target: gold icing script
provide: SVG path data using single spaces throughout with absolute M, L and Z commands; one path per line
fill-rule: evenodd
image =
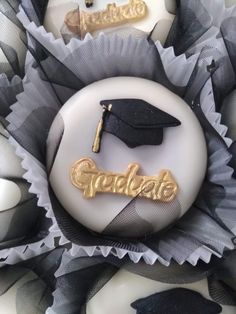
M 76 162 L 71 169 L 71 180 L 72 184 L 83 192 L 84 197 L 89 198 L 95 197 L 97 192 L 106 193 L 110 193 L 121 194 L 133 197 L 141 197 L 164 202 L 170 202 L 176 197 L 178 190 L 178 186 L 171 174 L 170 170 L 162 170 L 158 176 L 139 176 L 137 173 L 140 167 L 137 163 L 128 164 L 128 169 L 125 174 L 121 174 L 117 173 L 99 170 L 94 161 L 89 158 L 83 158 Z
M 74 10 L 67 13 L 65 17 L 65 23 L 71 32 L 79 34 L 81 38 L 85 37 L 86 33 L 91 33 L 98 30 L 121 25 L 128 22 L 137 21 L 145 17 L 147 13 L 148 9 L 146 3 L 142 0 L 130 0 L 128 4 L 120 6 L 118 6 L 114 3 L 108 4 L 106 9 L 104 11 L 92 12 L 94 13 L 84 11 Z

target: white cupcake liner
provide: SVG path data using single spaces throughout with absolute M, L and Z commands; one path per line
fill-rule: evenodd
M 95 48 L 104 49 L 104 53 L 110 55 L 105 65 L 102 59 L 97 62 L 93 60 L 83 59 L 84 67 L 91 68 L 94 70 L 87 72 L 82 70 L 78 73 L 74 61 L 79 48 L 83 49 L 86 42 L 93 41 L 88 35 L 87 41 L 71 40 L 69 44 L 65 45 L 62 39 L 55 40 L 51 34 L 46 33 L 43 27 L 37 28 L 34 23 L 25 24 L 29 33 L 51 53 L 55 56 L 87 84 L 105 77 L 103 71 L 109 71 L 112 63 L 114 64 L 114 57 L 119 58 L 120 52 L 125 53 L 131 51 L 136 51 L 137 55 L 129 54 L 132 60 L 131 64 L 143 56 L 147 57 L 148 53 L 148 44 L 145 40 L 138 43 L 130 37 L 129 41 L 124 42 L 116 36 L 110 38 L 103 35 L 99 36 L 100 45 Z M 10 124 L 10 128 L 15 128 L 15 124 L 22 124 L 28 114 L 30 102 L 33 96 L 34 90 L 40 90 L 36 97 L 42 97 L 41 102 L 45 104 L 44 96 L 54 102 L 56 107 L 57 105 L 53 99 L 50 91 L 47 87 L 48 83 L 41 80 L 36 70 L 29 66 L 27 72 L 24 87 L 25 92 L 18 96 L 18 103 L 12 106 L 12 113 L 7 117 Z M 26 153 L 15 141 L 12 141 L 17 149 L 17 153 L 23 160 L 23 166 L 26 171 L 25 177 L 31 185 L 30 191 L 38 196 L 38 204 L 46 208 L 48 217 L 55 219 L 54 216 L 47 188 L 48 186 L 45 170 L 31 155 Z M 139 246 L 139 252 L 135 252 L 111 246 L 80 246 L 73 244 L 71 249 L 71 253 L 74 257 L 83 252 L 90 256 L 98 253 L 104 255 L 113 254 L 121 258 L 128 255 L 130 259 L 136 263 L 143 258 L 147 264 L 153 264 L 157 260 L 166 265 L 170 264 L 171 258 L 166 259 L 156 253 L 144 245 Z M 164 66 L 167 70 L 168 77 L 173 84 L 178 84 L 180 81 L 183 86 L 187 84 L 197 59 L 199 55 L 195 55 L 187 59 L 184 55 L 175 58 L 173 48 L 163 49 L 159 43 L 155 43 L 159 51 Z M 201 93 L 201 100 L 202 110 L 211 124 L 222 137 L 228 146 L 231 144 L 231 140 L 225 136 L 227 128 L 220 123 L 221 118 L 220 114 L 215 112 L 215 107 L 211 83 L 209 79 Z M 181 264 L 187 261 L 195 266 L 199 259 L 208 263 L 212 255 L 221 257 L 225 249 L 233 249 L 233 245 L 231 241 L 225 239 L 225 246 L 218 252 L 210 248 L 204 243 L 183 259 L 172 258 Z M 151 75 L 147 73 L 152 71 L 154 65 L 147 62 L 146 73 L 142 76 L 151 79 Z M 54 221 L 52 229 L 57 235 L 60 233 L 55 220 Z M 226 181 L 231 179 L 232 171 L 228 171 L 223 179 Z M 178 249 L 178 243 L 171 241 L 168 245 Z M 144 74 L 138 69 L 134 69 L 133 75 Z M 63 244 L 67 240 L 62 237 Z M 117 49 L 112 50 L 113 44 Z M 132 50 L 132 45 L 137 49 Z M 49 240 L 54 236 L 49 235 Z M 108 44 L 112 42 L 111 48 Z M 29 60 L 28 64 L 33 64 Z M 225 159 L 221 162 L 225 164 Z M 112 70 L 109 75 L 113 74 Z

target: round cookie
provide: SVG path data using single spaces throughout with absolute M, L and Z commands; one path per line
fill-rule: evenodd
M 133 20 L 118 26 L 111 25 L 110 27 L 102 27 L 97 31 L 90 32 L 94 35 L 96 35 L 101 32 L 109 32 L 114 31 L 118 32 L 127 26 L 132 26 L 139 31 L 143 31 L 145 36 L 153 30 L 154 26 L 158 23 L 157 27 L 155 29 L 155 40 L 159 40 L 164 43 L 173 21 L 174 17 L 173 12 L 175 11 L 176 5 L 175 0 L 144 0 L 147 8 L 147 12 L 145 16 L 139 20 Z M 114 1 L 110 0 L 95 0 L 93 5 L 91 7 L 87 8 L 85 4 L 85 0 L 49 0 L 44 22 L 44 25 L 47 31 L 52 32 L 55 36 L 57 38 L 61 37 L 61 32 L 66 15 L 70 11 L 76 10 L 79 6 L 80 10 L 91 14 L 105 10 L 106 10 L 108 4 L 112 4 L 115 3 L 117 7 L 132 3 L 133 0 L 118 0 Z M 134 1 L 139 2 L 139 0 Z
M 191 313 L 221 313 L 221 306 L 214 302 L 211 298 L 209 292 L 207 278 L 194 283 L 184 284 L 170 284 L 158 282 L 124 270 L 119 270 L 88 303 L 86 309 L 86 314 L 118 314 L 123 313 L 127 314 L 162 313 L 169 313 L 170 309 L 173 309 L 174 304 L 180 310 L 175 312 L 183 314 L 181 307 L 187 312 L 183 313 L 190 313 L 191 301 L 190 299 L 183 301 L 180 297 L 174 296 L 171 292 L 178 294 L 188 294 L 192 298 L 197 298 L 196 303 L 192 303 L 192 309 Z M 231 306 L 222 306 L 224 314 L 231 314 L 235 313 L 235 307 Z M 196 306 L 201 307 L 202 311 L 197 311 Z M 162 307 L 165 300 L 167 302 L 166 306 Z M 154 294 L 160 294 L 156 298 Z M 193 296 L 196 291 L 198 295 Z M 149 299 L 153 298 L 152 303 Z M 162 295 L 165 291 L 166 295 Z M 186 289 L 189 291 L 183 290 L 181 289 Z M 172 289 L 178 289 L 177 291 Z
M 52 187 L 59 201 L 68 213 L 86 227 L 97 232 L 122 236 L 141 236 L 161 230 L 180 218 L 191 206 L 196 198 L 205 175 L 207 160 L 207 153 L 204 135 L 199 122 L 190 108 L 183 100 L 159 84 L 151 81 L 139 78 L 119 77 L 104 80 L 91 84 L 74 95 L 62 108 L 54 121 L 50 131 L 47 143 L 47 151 L 49 178 Z M 101 149 L 99 153 L 94 153 L 92 149 L 97 128 L 103 112 L 99 102 L 112 99 L 129 99 L 142 100 L 149 104 L 153 111 L 153 117 L 155 111 L 161 110 L 160 116 L 168 114 L 180 124 L 173 127 L 164 126 L 163 131 L 163 140 L 156 145 L 140 145 L 132 148 L 127 145 L 134 132 L 127 132 L 122 135 L 130 138 L 125 141 L 119 137 L 123 131 L 118 120 L 118 137 L 103 131 L 101 142 Z M 97 191 L 93 197 L 84 197 L 84 190 L 76 187 L 71 177 L 74 163 L 83 159 L 92 159 L 99 173 L 126 174 L 129 164 L 138 164 L 137 176 L 148 178 L 152 177 L 159 178 L 162 170 L 168 170 L 177 186 L 176 194 L 174 198 L 166 202 L 163 198 L 153 199 L 142 197 L 119 193 L 104 193 Z M 132 110 L 128 115 L 122 118 L 132 123 Z M 154 129 L 148 139 L 153 140 L 158 133 Z M 138 136 L 132 137 L 136 141 L 143 137 L 143 128 Z M 123 106 L 124 109 L 133 104 L 128 101 L 127 105 Z M 93 183 L 91 175 L 89 184 Z M 136 113 L 134 104 L 135 117 Z

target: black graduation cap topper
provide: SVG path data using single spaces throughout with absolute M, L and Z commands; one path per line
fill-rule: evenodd
M 133 148 L 143 145 L 160 145 L 163 140 L 163 129 L 169 127 L 174 127 L 178 126 L 182 123 L 172 116 L 141 99 L 114 99 L 112 100 L 103 100 L 99 103 L 103 108 L 103 114 L 97 128 L 95 139 L 93 146 L 93 152 L 98 153 L 100 149 L 102 134 L 104 131 L 112 134 L 124 142 L 128 147 Z
M 137 310 L 136 314 L 200 314 L 218 314 L 222 312 L 222 307 L 217 303 L 207 299 L 199 293 L 195 291 L 183 288 L 174 288 L 174 289 L 163 291 L 147 297 L 142 299 L 137 300 L 131 304 L 131 307 Z

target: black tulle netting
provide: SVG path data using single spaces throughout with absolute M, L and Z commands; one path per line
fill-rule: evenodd
M 204 294 L 207 299 L 219 305 L 225 311 L 233 312 L 236 305 L 236 276 L 235 271 L 236 251 L 231 252 L 221 259 L 213 258 L 210 263 L 199 262 L 196 266 L 192 266 L 187 263 L 180 265 L 174 262 L 167 268 L 159 263 L 151 266 L 143 262 L 136 264 L 132 263 L 127 257 L 121 260 L 111 256 L 105 258 L 100 256 L 88 257 L 87 256 L 73 257 L 63 246 L 46 253 L 32 258 L 27 261 L 23 261 L 12 266 L 8 265 L 0 269 L 0 299 L 8 295 L 9 300 L 14 307 L 17 314 L 29 314 L 36 313 L 41 314 L 45 313 L 50 314 L 70 314 L 74 313 L 81 314 L 85 314 L 87 310 L 87 305 L 115 276 L 119 276 L 120 272 L 125 272 L 128 279 L 132 281 L 132 276 L 136 276 L 137 280 L 143 279 L 155 282 L 159 287 L 151 301 L 149 296 L 143 290 L 144 312 L 154 303 L 156 307 L 160 310 L 162 305 L 161 301 L 158 297 L 158 291 L 163 289 L 170 292 L 174 289 L 196 289 L 199 282 L 205 291 Z M 200 305 L 198 300 L 195 308 L 200 306 L 202 314 L 209 314 L 205 303 Z M 137 299 L 134 295 L 128 302 L 124 304 L 127 311 Z M 169 297 L 167 304 L 171 306 L 180 300 L 172 301 Z M 117 296 L 117 302 L 125 302 Z M 106 300 L 112 306 L 114 306 L 110 300 Z M 185 302 L 184 308 L 189 307 Z M 175 290 L 177 293 L 181 290 Z M 186 312 L 182 311 L 181 314 Z
M 226 249 L 233 249 L 233 239 L 236 231 L 235 196 L 233 192 L 235 184 L 232 174 L 232 169 L 227 165 L 231 158 L 227 145 L 230 141 L 224 137 L 225 129 L 219 122 L 219 115 L 215 114 L 214 108 L 207 108 L 207 102 L 212 102 L 212 94 L 211 85 L 207 83 L 217 68 L 210 57 L 203 58 L 196 55 L 187 60 L 183 56 L 176 59 L 171 49 L 166 50 L 144 39 L 139 40 L 132 38 L 121 38 L 117 36 L 100 36 L 94 40 L 87 39 L 83 42 L 72 40 L 70 44 L 66 46 L 61 40 L 54 41 L 42 31 L 30 23 L 29 30 L 29 64 L 24 85 L 24 92 L 18 95 L 18 102 L 10 108 L 14 111 L 6 118 L 10 124 L 8 129 L 12 136 L 12 142 L 18 142 L 22 147 L 18 146 L 18 153 L 24 157 L 24 164 L 28 171 L 25 176 L 31 183 L 31 190 L 39 196 L 38 204 L 46 208 L 49 216 L 55 216 L 63 235 L 77 247 L 83 247 L 91 254 L 97 246 L 105 254 L 115 248 L 116 252 L 120 257 L 128 252 L 133 260 L 137 261 L 144 255 L 147 261 L 153 263 L 157 258 L 164 263 L 169 263 L 172 258 L 180 263 L 187 260 L 193 264 L 200 258 L 208 261 L 212 253 L 220 257 Z M 203 127 L 207 141 L 209 157 L 209 164 L 207 176 L 198 198 L 191 210 L 176 224 L 163 233 L 136 240 L 127 238 L 123 239 L 119 237 L 100 235 L 92 233 L 70 217 L 57 200 L 53 193 L 49 188 L 50 202 L 47 198 L 46 175 L 42 166 L 45 162 L 45 147 L 48 131 L 56 114 L 63 105 L 74 93 L 90 83 L 113 76 L 132 76 L 146 78 L 160 83 L 183 98 L 193 109 Z M 38 183 L 33 182 L 32 174 L 38 177 L 38 170 L 44 182 L 43 193 L 39 190 Z M 186 68 L 176 77 L 176 67 L 178 63 Z M 182 86 L 176 85 L 179 80 L 183 81 Z M 118 52 L 122 48 L 122 55 Z M 171 58 L 173 62 L 168 66 Z M 25 109 L 19 112 L 20 107 Z
M 176 18 L 166 43 L 166 46 L 173 46 L 176 54 L 178 54 L 184 51 L 189 55 L 201 52 L 204 48 L 204 57 L 213 56 L 217 69 L 211 77 L 214 93 L 214 97 L 216 105 L 216 109 L 224 114 L 225 108 L 225 101 L 231 96 L 231 103 L 234 97 L 236 82 L 236 57 L 235 53 L 236 45 L 236 34 L 235 30 L 236 18 L 236 5 L 225 9 L 224 2 L 220 0 L 214 1 L 211 0 L 206 2 L 198 0 L 199 1 L 180 1 L 180 5 L 177 14 Z M 230 129 L 227 134 L 234 137 L 234 141 L 229 150 L 235 155 L 235 137 Z M 229 164 L 236 170 L 235 156 Z M 228 122 L 223 115 L 223 122 L 228 123 Z M 191 16 L 191 24 L 188 23 Z M 228 128 L 234 128 L 230 124 Z
M 105 258 L 101 257 L 83 257 L 73 258 L 69 253 L 64 253 L 61 264 L 56 273 L 56 280 L 53 304 L 47 311 L 48 314 L 63 314 L 65 313 L 70 314 L 75 313 L 82 314 L 86 313 L 86 308 L 91 299 L 116 275 L 121 271 L 125 271 L 138 276 L 158 282 L 160 286 L 164 283 L 165 290 L 176 288 L 180 288 L 184 285 L 193 284 L 203 280 L 207 280 L 206 284 L 209 297 L 215 302 L 222 306 L 226 306 L 224 310 L 228 307 L 232 308 L 236 305 L 235 292 L 235 269 L 234 265 L 236 256 L 235 251 L 221 260 L 215 258 L 208 264 L 201 262 L 194 267 L 186 263 L 181 266 L 173 262 L 168 268 L 158 263 L 151 266 L 143 262 L 135 264 L 125 258 L 121 260 L 114 257 L 109 257 Z M 149 309 L 152 303 L 145 294 L 145 310 Z M 161 303 L 156 298 L 156 309 L 161 309 Z M 205 314 L 209 313 L 204 306 L 200 312 Z M 132 304 L 126 304 L 127 311 Z M 173 305 L 169 298 L 170 305 Z M 109 299 L 107 303 L 111 303 Z
M 22 259 L 22 254 L 27 258 L 31 257 L 34 249 L 38 250 L 39 254 L 48 250 L 48 246 L 51 248 L 54 247 L 54 240 L 48 240 L 48 245 L 44 245 L 49 234 L 49 230 L 52 225 L 52 220 L 46 216 L 46 212 L 44 208 L 38 206 L 37 196 L 34 194 L 29 192 L 30 184 L 22 177 L 24 173 L 23 167 L 20 172 L 15 170 L 15 164 L 11 165 L 9 160 L 9 165 L 6 167 L 0 167 L 0 178 L 6 180 L 15 184 L 21 195 L 18 203 L 12 207 L 5 210 L 1 210 L 0 215 L 0 227 L 1 231 L 0 242 L 0 264 L 17 262 Z M 10 136 L 6 129 L 8 124 L 5 118 L 11 111 L 10 106 L 16 102 L 17 95 L 23 91 L 23 83 L 19 76 L 14 76 L 10 82 L 5 74 L 0 74 L 0 100 L 1 104 L 0 113 L 0 124 L 1 148 L 6 146 Z M 6 163 L 7 161 L 2 157 L 1 162 Z M 17 166 L 19 162 L 19 166 L 21 161 L 17 161 Z M 10 161 L 14 163 L 16 161 L 12 160 Z M 0 153 L 4 154 L 5 150 Z
M 0 4 L 0 26 L 3 36 L 0 36 L 0 53 L 1 57 L 0 68 L 0 73 L 5 73 L 10 80 L 15 74 L 21 77 L 25 76 L 24 75 L 24 69 L 26 53 L 25 35 L 25 31 L 23 26 L 16 16 L 19 10 L 20 0 L 2 0 Z
M 182 0 L 177 11 L 176 17 L 166 42 L 165 46 L 168 47 L 173 46 L 176 54 L 186 53 L 188 55 L 198 53 L 204 49 L 204 56 L 212 56 L 214 59 L 218 68 L 212 76 L 212 81 L 217 109 L 220 110 L 224 99 L 235 87 L 235 50 L 233 46 L 235 45 L 235 31 L 236 7 L 232 6 L 228 8 L 225 7 L 225 1 L 221 0 L 211 0 L 207 1 L 197 0 L 190 1 Z
M 24 27 L 18 18 L 19 6 L 22 6 L 30 21 L 33 21 L 38 26 L 42 25 L 44 18 L 48 2 L 48 0 L 5 0 L 1 0 L 0 7 L 0 28 L 3 35 L 4 36 L 0 36 L 0 54 L 1 58 L 0 65 L 0 73 L 5 73 L 10 80 L 16 75 L 22 78 L 24 77 L 25 69 L 25 63 L 27 48 L 25 29 Z
M 55 272 L 59 267 L 64 250 L 63 248 L 59 248 L 47 253 L 43 254 L 13 266 L 8 265 L 1 268 L 0 271 L 0 299 L 3 303 L 0 305 L 2 310 L 4 305 L 9 307 L 9 309 L 13 309 L 16 314 L 30 314 L 34 313 L 41 314 L 45 314 L 46 310 L 53 304 L 53 298 L 52 294 L 55 289 L 56 281 L 55 276 Z M 8 303 L 4 302 L 7 297 Z

